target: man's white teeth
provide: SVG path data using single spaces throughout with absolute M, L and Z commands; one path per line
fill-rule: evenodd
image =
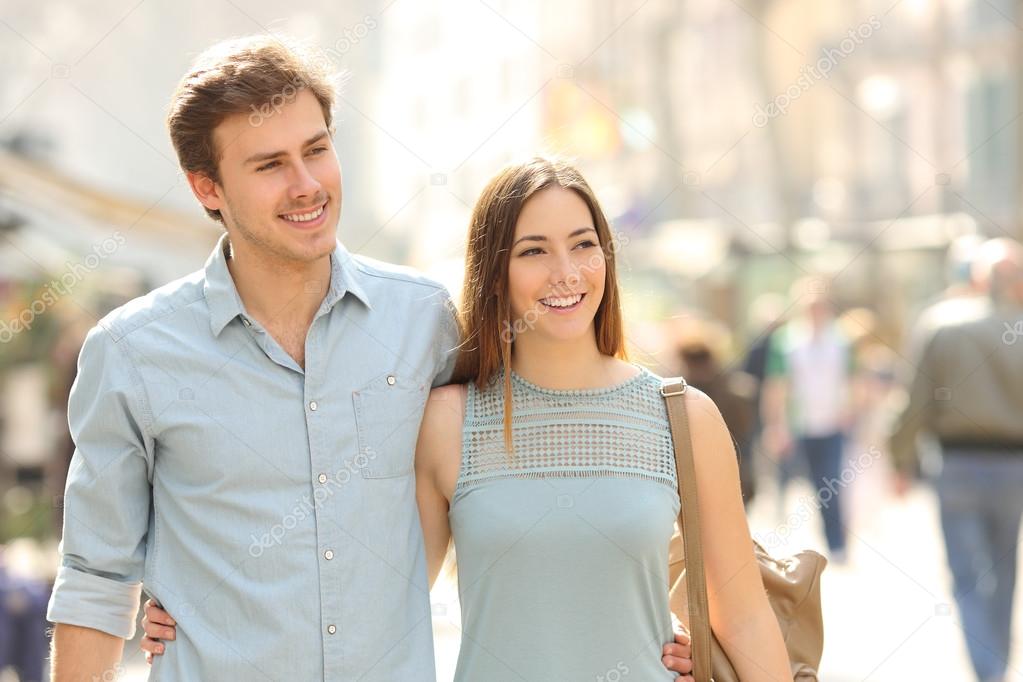
M 541 302 L 548 306 L 561 308 L 570 307 L 578 303 L 582 298 L 582 294 L 578 294 L 571 297 L 545 298 Z
M 313 220 L 319 217 L 323 212 L 325 208 L 325 204 L 314 211 L 308 213 L 288 215 L 281 215 L 282 218 L 294 222 L 304 222 Z

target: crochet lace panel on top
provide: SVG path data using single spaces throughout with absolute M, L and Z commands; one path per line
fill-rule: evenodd
M 587 390 L 552 390 L 539 387 L 514 374 L 512 382 L 512 415 L 514 455 L 509 456 L 505 446 L 503 426 L 504 412 L 503 372 L 499 372 L 484 390 L 469 384 L 463 433 L 462 462 L 457 488 L 465 489 L 485 481 L 501 478 L 608 477 L 644 478 L 676 488 L 674 455 L 664 400 L 660 393 L 660 378 L 643 369 L 638 375 L 617 386 Z

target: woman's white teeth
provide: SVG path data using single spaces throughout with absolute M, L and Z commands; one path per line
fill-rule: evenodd
M 556 298 L 550 298 L 542 299 L 542 303 L 548 306 L 561 308 L 566 307 L 570 307 L 578 303 L 582 298 L 582 294 L 578 294 L 572 297 Z
M 314 220 L 320 216 L 325 208 L 325 204 L 312 212 L 300 214 L 282 214 L 281 218 L 294 222 L 302 222 Z

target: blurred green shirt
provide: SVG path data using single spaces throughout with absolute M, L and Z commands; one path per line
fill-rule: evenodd
M 765 372 L 767 378 L 784 378 L 787 382 L 787 415 L 790 429 L 795 436 L 821 437 L 830 435 L 842 429 L 842 418 L 848 408 L 850 388 L 849 383 L 855 368 L 855 358 L 848 338 L 834 321 L 827 324 L 818 335 L 814 336 L 808 323 L 800 320 L 787 323 L 770 336 Z

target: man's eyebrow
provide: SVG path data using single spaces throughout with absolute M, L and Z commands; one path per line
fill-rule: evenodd
M 514 246 L 523 241 L 538 241 L 542 242 L 547 241 L 547 237 L 539 235 L 526 235 L 515 241 Z M 582 227 L 569 234 L 567 238 L 569 239 L 589 231 L 597 232 L 594 227 Z
M 258 153 L 251 156 L 244 161 L 244 165 L 256 162 L 268 160 L 288 154 L 283 150 L 271 152 Z M 304 142 L 302 146 L 306 147 L 320 141 L 328 135 L 328 131 L 323 130 Z

